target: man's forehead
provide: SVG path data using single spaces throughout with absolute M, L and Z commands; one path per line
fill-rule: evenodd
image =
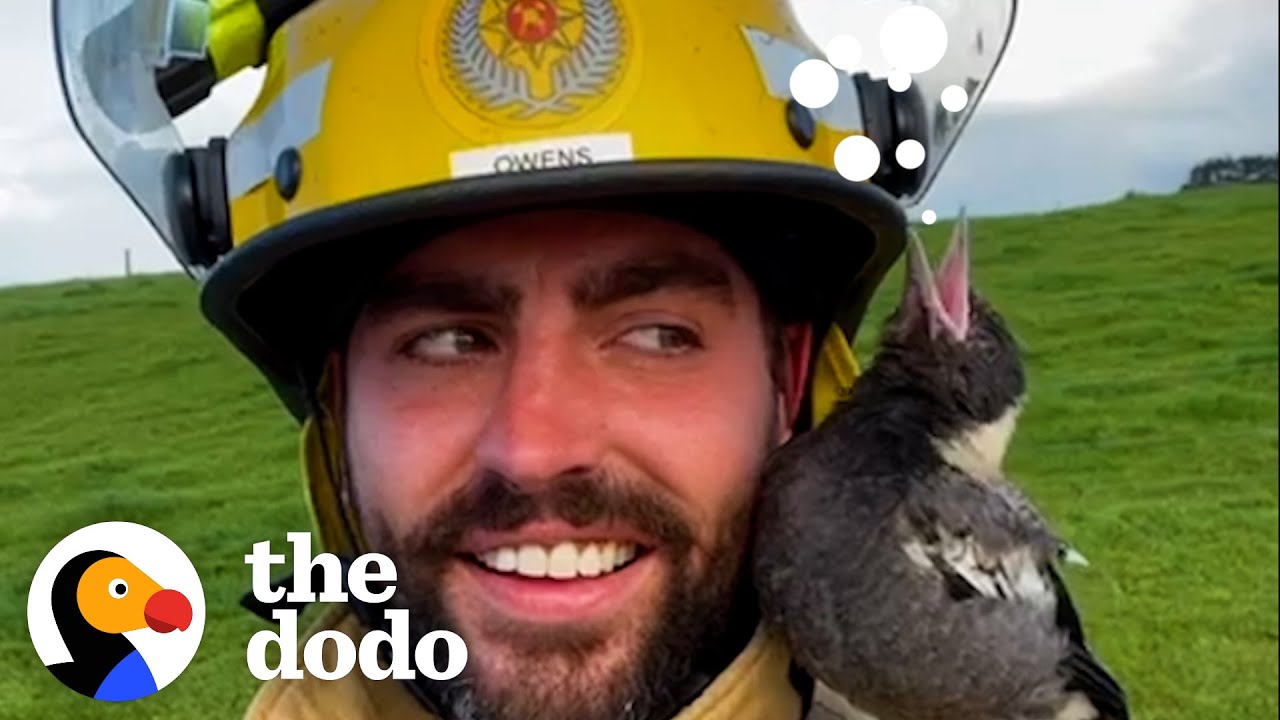
M 621 262 L 683 258 L 722 268 L 722 272 L 734 277 L 740 269 L 718 242 L 698 231 L 677 222 L 649 214 L 599 210 L 547 210 L 498 217 L 469 224 L 423 242 L 392 269 L 388 277 L 399 283 L 442 273 L 490 276 L 512 282 L 529 273 L 575 275 Z

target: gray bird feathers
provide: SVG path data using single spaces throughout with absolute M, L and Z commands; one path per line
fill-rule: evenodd
M 1057 537 L 1028 497 L 1006 478 L 1001 467 L 1027 388 L 1019 348 L 998 312 L 970 287 L 968 222 L 962 216 L 935 276 L 919 238 L 912 237 L 902 300 L 885 325 L 880 351 L 847 397 L 823 424 L 780 448 L 766 464 L 754 549 L 755 581 L 766 620 L 783 630 L 800 665 L 860 709 L 882 720 L 1126 720 L 1128 715 L 1125 691 L 1088 649 L 1080 620 L 1056 566 L 1083 558 Z

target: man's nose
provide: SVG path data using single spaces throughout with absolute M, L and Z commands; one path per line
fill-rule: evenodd
M 581 471 L 598 465 L 602 455 L 604 426 L 590 365 L 573 350 L 571 342 L 544 338 L 520 344 L 515 348 L 505 381 L 493 403 L 477 447 L 477 459 L 481 467 L 521 483 L 545 481 L 564 473 Z

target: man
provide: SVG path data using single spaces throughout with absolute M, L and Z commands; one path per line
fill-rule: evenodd
M 657 216 L 619 212 L 561 210 L 486 220 L 437 237 L 401 260 L 371 292 L 334 367 L 341 367 L 347 468 L 354 505 L 370 546 L 387 553 L 400 571 L 401 599 L 420 635 L 440 627 L 456 631 L 468 644 L 469 667 L 458 682 L 420 684 L 435 705 L 462 718 L 667 718 L 751 639 L 757 620 L 743 565 L 757 472 L 766 452 L 785 440 L 799 408 L 811 340 L 804 325 L 779 327 L 736 262 L 711 237 Z M 274 693 L 299 694 L 303 685 L 277 687 Z
M 309 499 L 325 550 L 345 555 L 376 551 L 391 556 L 399 574 L 394 605 L 409 610 L 414 640 L 433 629 L 453 629 L 468 643 L 468 667 L 454 681 L 275 680 L 263 687 L 246 715 L 254 720 L 429 718 L 448 720 L 798 718 L 854 717 L 849 709 L 795 669 L 779 638 L 760 624 L 745 566 L 758 471 L 768 452 L 818 421 L 857 373 L 849 346 L 870 297 L 904 245 L 905 219 L 899 203 L 923 194 L 995 66 L 1012 20 L 1012 2 L 989 0 L 953 24 L 967 31 L 922 89 L 895 95 L 864 74 L 843 78 L 831 104 L 812 110 L 790 98 L 789 77 L 798 62 L 820 54 L 801 33 L 784 0 L 418 0 L 216 3 L 207 17 L 197 4 L 174 4 L 172 22 L 144 22 L 157 4 L 116 2 L 110 12 L 71 0 L 55 5 L 63 82 L 76 124 L 190 272 L 202 278 L 204 314 L 261 370 L 302 426 Z M 237 69 L 259 63 L 268 69 L 260 98 L 229 141 L 165 152 L 125 139 L 145 137 Z M 851 182 L 834 171 L 835 146 L 850 134 L 870 134 L 888 155 L 901 139 L 919 138 L 935 161 L 919 172 L 886 167 L 868 182 Z M 332 609 L 312 630 L 366 631 L 380 616 L 357 604 Z M 974 98 L 962 114 L 942 117 L 935 94 L 954 79 Z

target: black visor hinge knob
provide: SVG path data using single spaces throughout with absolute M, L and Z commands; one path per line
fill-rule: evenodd
M 226 186 L 226 138 L 212 138 L 206 147 L 193 147 L 171 155 L 166 170 L 166 182 L 170 219 L 175 236 L 175 249 L 185 264 L 208 268 L 232 248 L 229 207 Z
M 918 86 L 914 82 L 904 91 L 898 92 L 889 87 L 887 79 L 872 79 L 867 73 L 855 73 L 853 78 L 860 100 L 867 134 L 876 144 L 880 152 L 881 165 L 871 181 L 898 198 L 910 196 L 922 188 L 930 162 L 928 110 L 924 97 Z M 898 145 L 910 138 L 921 143 L 925 150 L 925 161 L 919 167 L 910 169 L 902 167 L 895 159 Z

